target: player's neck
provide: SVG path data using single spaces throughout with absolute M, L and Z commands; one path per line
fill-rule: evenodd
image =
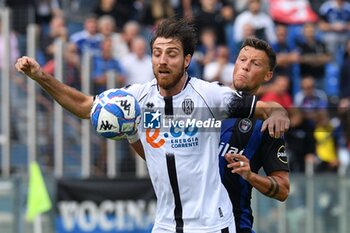
M 250 95 L 257 95 L 258 91 L 260 87 L 260 86 L 253 89 L 247 91 L 246 93 Z
M 188 79 L 188 75 L 186 71 L 179 81 L 174 87 L 167 89 L 161 88 L 159 85 L 159 92 L 161 96 L 166 97 L 174 96 L 180 93 L 185 87 Z

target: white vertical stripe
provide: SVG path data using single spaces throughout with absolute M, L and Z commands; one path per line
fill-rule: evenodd
M 10 59 L 10 26 L 10 8 L 3 8 L 1 12 L 1 20 L 2 34 L 4 38 L 3 41 L 4 53 L 0 55 L 3 56 L 3 61 L 1 73 L 1 89 L 1 122 L 2 130 L 1 135 L 3 143 L 2 147 L 1 167 L 1 171 L 3 176 L 10 176 L 10 151 L 11 146 L 10 137 L 11 133 L 10 120 L 10 114 L 11 110 L 10 105 Z
M 55 160 L 54 172 L 56 177 L 61 177 L 63 174 L 63 108 L 55 100 L 54 105 L 54 162 Z M 54 73 L 57 80 L 63 82 L 63 57 L 64 43 L 62 39 L 56 39 L 54 43 L 55 48 L 54 61 L 54 65 L 55 69 Z
M 254 117 L 251 115 L 255 113 L 253 113 L 254 106 L 256 103 L 255 104 L 256 100 L 256 96 L 254 94 L 252 104 L 250 108 L 250 110 L 249 117 L 247 118 L 249 118 Z
M 81 173 L 83 178 L 89 177 L 90 175 L 90 171 L 91 149 L 91 144 L 90 121 L 86 120 L 82 120 L 82 131 L 81 144 L 82 142 L 81 149 L 82 147 L 81 154 Z M 82 64 L 82 68 L 81 66 L 82 74 L 81 73 L 82 81 L 82 92 L 88 94 L 90 93 L 90 85 L 91 79 L 90 81 L 91 67 L 91 53 L 87 50 L 83 53 Z

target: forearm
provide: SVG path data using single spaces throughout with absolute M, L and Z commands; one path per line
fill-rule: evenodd
M 259 175 L 255 173 L 251 172 L 251 174 L 247 180 L 253 187 L 266 196 L 273 198 L 280 201 L 285 201 L 287 198 L 289 194 L 289 179 L 285 178 L 286 177 L 273 176 L 273 175 L 265 177 Z
M 247 157 L 243 155 L 239 154 L 230 153 L 226 153 L 225 158 L 228 163 L 227 168 L 232 169 L 231 173 L 235 173 L 239 175 L 245 180 L 253 187 L 263 194 L 269 197 L 282 201 L 286 200 L 289 194 L 289 188 L 290 184 L 289 179 L 289 175 L 288 171 L 282 170 L 273 171 L 269 176 L 265 177 L 261 176 L 258 174 L 253 172 L 250 167 L 250 163 Z
M 86 119 L 90 118 L 90 111 L 92 106 L 93 100 L 92 96 L 88 96 L 77 90 L 67 85 L 60 82 L 52 76 L 44 71 L 40 70 L 36 76 L 37 77 L 32 77 L 37 83 L 63 107 L 75 115 L 80 118 Z
M 142 144 L 140 140 L 138 140 L 135 142 L 130 144 L 137 154 L 144 160 L 145 160 L 145 158 L 144 149 Z
M 254 117 L 261 119 L 266 119 L 272 115 L 273 114 L 280 114 L 284 116 L 288 117 L 288 113 L 287 112 L 281 105 L 277 103 L 272 101 L 266 102 L 262 101 L 258 101 L 256 105 L 255 114 L 254 112 Z

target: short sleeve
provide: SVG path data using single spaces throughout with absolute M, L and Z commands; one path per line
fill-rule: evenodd
M 264 136 L 264 138 L 260 152 L 262 155 L 263 168 L 266 174 L 270 174 L 275 171 L 289 171 L 289 165 L 284 138 L 280 138 L 276 139 L 271 137 L 265 131 Z
M 252 95 L 248 95 L 236 92 L 233 92 L 232 96 L 228 101 L 227 110 L 229 119 L 230 118 L 251 118 L 253 117 L 257 101 L 257 100 L 256 96 Z
M 228 118 L 249 118 L 253 117 L 257 100 L 256 96 L 243 94 L 235 91 L 229 87 L 221 84 L 217 82 L 213 82 L 201 87 L 201 92 L 209 102 L 209 106 L 214 114 L 214 117 L 219 120 L 222 120 Z

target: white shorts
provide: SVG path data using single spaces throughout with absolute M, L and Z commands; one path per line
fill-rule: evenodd
M 236 233 L 236 230 L 234 222 L 230 224 L 231 225 L 224 229 L 218 231 L 206 232 L 207 233 Z M 153 233 L 176 233 L 176 231 L 172 231 L 155 226 L 154 225 L 152 232 Z M 185 231 L 182 233 L 204 233 L 201 231 Z

